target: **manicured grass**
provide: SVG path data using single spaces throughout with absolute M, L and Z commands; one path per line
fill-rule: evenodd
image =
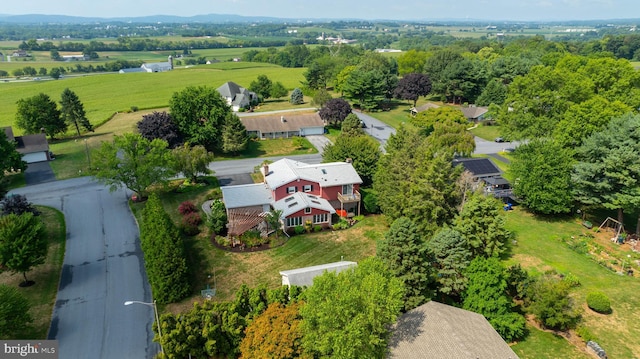
M 634 61 L 630 63 L 632 64 L 632 67 L 633 65 L 635 69 L 640 69 L 640 61 Z
M 399 128 L 401 124 L 409 122 L 410 118 L 410 109 L 412 106 L 412 102 L 410 105 L 408 102 L 392 101 L 390 109 L 386 111 L 367 112 L 367 114 L 389 125 L 394 128 Z
M 474 135 L 483 139 L 490 141 L 494 141 L 498 137 L 500 137 L 500 133 L 499 131 L 500 127 L 496 125 L 488 125 L 485 123 L 479 123 L 478 126 L 470 130 Z
M 640 281 L 638 277 L 621 276 L 605 268 L 590 258 L 591 256 L 573 251 L 563 242 L 561 238 L 576 238 L 593 232 L 581 226 L 578 219 L 570 217 L 537 217 L 519 208 L 507 214 L 507 227 L 517 235 L 517 245 L 512 248 L 513 256 L 507 261 L 512 264 L 519 263 L 533 273 L 540 273 L 553 269 L 563 274 L 574 274 L 582 284 L 573 291 L 573 297 L 579 307 L 583 308 L 583 323 L 595 336 L 598 343 L 606 350 L 609 357 L 616 358 L 633 357 L 640 352 L 640 342 L 634 339 L 640 335 L 640 323 L 637 319 L 637 309 L 640 305 L 640 299 L 637 295 L 640 290 Z M 585 299 L 588 292 L 597 290 L 604 292 L 611 300 L 613 313 L 606 315 L 598 314 L 586 308 Z M 638 254 L 627 251 L 623 256 L 630 255 L 627 266 L 631 265 L 637 274 L 640 269 L 637 264 Z M 597 235 L 599 243 L 606 249 L 608 239 Z M 616 252 L 610 251 L 608 256 L 615 256 Z M 523 343 L 528 343 L 528 337 Z
M 64 260 L 66 231 L 64 215 L 53 208 L 37 206 L 41 213 L 41 217 L 44 221 L 49 242 L 48 252 L 45 263 L 36 267 L 26 274 L 28 279 L 35 281 L 35 285 L 18 289 L 29 301 L 31 306 L 30 313 L 34 320 L 30 329 L 24 338 L 15 339 L 46 339 L 56 298 L 60 276 L 61 267 Z M 22 274 L 13 274 L 7 271 L 0 274 L 0 283 L 16 287 L 24 280 Z
M 52 100 L 58 101 L 63 90 L 68 87 L 75 92 L 83 103 L 89 120 L 95 125 L 105 123 L 114 113 L 128 111 L 134 106 L 142 110 L 167 107 L 173 94 L 189 86 L 210 86 L 216 88 L 229 80 L 247 87 L 260 75 L 264 74 L 273 81 L 280 81 L 288 89 L 299 88 L 305 68 L 290 69 L 272 65 L 250 63 L 250 67 L 245 63 L 239 62 L 237 67 L 224 63 L 197 66 L 187 69 L 181 69 L 160 73 L 102 74 L 96 75 L 64 78 L 56 81 L 42 81 L 11 83 L 2 83 L 0 87 L 0 126 L 13 126 L 16 110 L 16 102 L 20 99 L 34 96 L 41 92 L 50 96 Z M 21 135 L 21 130 L 14 125 L 14 134 Z
M 548 332 L 544 332 L 530 326 L 528 326 L 529 334 L 526 340 L 512 346 L 515 353 L 522 359 L 555 359 L 559 358 L 570 359 L 587 359 L 592 357 L 572 346 L 562 337 Z

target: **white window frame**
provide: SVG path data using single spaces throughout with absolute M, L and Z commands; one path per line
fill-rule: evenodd
M 293 227 L 302 225 L 303 221 L 302 222 L 302 217 L 291 217 L 287 218 L 287 227 Z
M 297 191 L 297 187 L 295 186 L 290 186 L 288 187 L 287 188 L 287 194 L 296 193 Z
M 310 207 L 306 207 L 304 210 L 304 214 L 310 214 L 312 213 L 312 209 Z
M 306 192 L 311 192 L 313 190 L 313 186 L 311 185 L 304 185 L 303 187 L 303 191 Z
M 317 214 L 313 216 L 313 222 L 314 224 L 323 223 L 327 223 L 328 221 L 328 214 L 326 213 L 320 213 L 322 214 Z

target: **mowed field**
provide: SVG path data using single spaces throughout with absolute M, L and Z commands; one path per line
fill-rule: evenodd
M 95 125 L 105 123 L 114 113 L 130 111 L 132 107 L 147 109 L 167 107 L 173 94 L 189 86 L 210 86 L 216 88 L 229 80 L 246 87 L 260 75 L 265 75 L 273 81 L 279 81 L 290 90 L 301 86 L 300 82 L 304 79 L 304 68 L 284 68 L 270 64 L 221 62 L 209 65 L 199 65 L 162 73 L 98 74 L 89 74 L 76 77 L 65 77 L 59 80 L 35 81 L 0 83 L 0 126 L 9 126 L 14 124 L 16 112 L 16 103 L 19 99 L 26 98 L 42 93 L 49 95 L 53 101 L 59 102 L 63 89 L 68 88 L 75 92 L 83 103 L 89 120 Z M 20 130 L 15 127 L 14 132 L 21 134 Z

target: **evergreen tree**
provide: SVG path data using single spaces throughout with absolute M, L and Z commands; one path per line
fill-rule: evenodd
M 429 286 L 432 280 L 432 267 L 430 262 L 427 244 L 418 234 L 415 224 L 409 219 L 404 216 L 394 221 L 383 240 L 378 241 L 376 256 L 384 262 L 394 276 L 400 279 L 405 284 L 404 310 L 408 311 L 428 301 L 431 297 Z
M 17 339 L 19 335 L 25 332 L 29 325 L 33 320 L 29 313 L 30 305 L 28 299 L 15 288 L 0 283 L 0 340 L 6 340 Z
M 225 124 L 223 130 L 223 151 L 227 153 L 231 153 L 235 155 L 239 152 L 243 151 L 247 146 L 249 140 L 245 126 L 242 123 L 237 116 L 231 116 L 226 119 Z
M 61 106 L 60 110 L 62 119 L 67 123 L 75 127 L 78 136 L 80 136 L 80 125 L 87 131 L 93 131 L 93 127 L 87 118 L 86 115 L 83 104 L 75 93 L 68 88 L 66 88 L 62 93 L 60 104 Z
M 291 94 L 290 101 L 291 103 L 295 105 L 302 104 L 304 101 L 304 97 L 302 92 L 299 88 L 295 88 Z
M 465 289 L 467 280 L 465 274 L 466 269 L 471 261 L 472 255 L 463 236 L 459 232 L 446 228 L 440 231 L 428 242 L 428 246 L 434 257 L 436 272 L 436 280 L 439 285 L 439 291 L 445 295 L 457 299 Z
M 480 192 L 475 192 L 468 200 L 454 221 L 454 229 L 461 233 L 465 239 L 468 247 L 472 251 L 473 257 L 480 256 L 489 257 L 498 256 L 506 251 L 512 236 L 505 226 L 505 221 L 502 209 L 502 203 L 497 199 L 492 196 L 487 196 Z

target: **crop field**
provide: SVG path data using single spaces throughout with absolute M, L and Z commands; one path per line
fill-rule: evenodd
M 76 77 L 67 77 L 57 80 L 0 83 L 0 126 L 13 126 L 16 110 L 16 102 L 20 99 L 44 93 L 50 96 L 52 100 L 59 101 L 62 92 L 66 87 L 75 92 L 83 103 L 89 120 L 95 125 L 105 123 L 114 113 L 129 111 L 135 106 L 140 109 L 147 109 L 167 107 L 172 94 L 190 86 L 210 86 L 216 88 L 227 81 L 233 81 L 246 87 L 260 75 L 265 75 L 273 81 L 279 81 L 290 90 L 300 86 L 305 68 L 290 69 L 268 64 L 252 63 L 223 63 L 200 65 L 189 68 L 160 73 L 101 74 L 83 75 Z M 15 128 L 16 134 L 20 134 L 20 130 Z

